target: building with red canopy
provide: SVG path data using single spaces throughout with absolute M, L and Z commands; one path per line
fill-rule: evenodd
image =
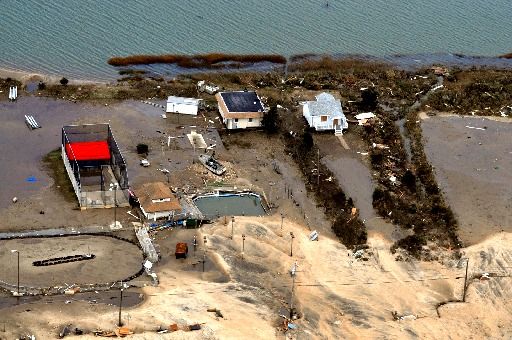
M 62 157 L 71 182 L 76 194 L 81 208 L 97 208 L 123 205 L 127 205 L 128 179 L 125 161 L 120 151 L 109 124 L 89 124 L 85 125 L 70 125 L 62 127 Z

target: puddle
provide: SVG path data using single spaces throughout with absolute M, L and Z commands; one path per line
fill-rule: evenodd
M 254 193 L 245 193 L 217 192 L 219 193 L 200 195 L 193 200 L 197 207 L 206 218 L 214 218 L 222 216 L 261 216 L 266 215 L 266 213 L 260 196 Z

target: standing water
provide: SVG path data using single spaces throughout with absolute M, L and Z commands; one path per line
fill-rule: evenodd
M 210 219 L 221 216 L 262 216 L 266 214 L 260 196 L 252 193 L 243 193 L 239 194 L 229 193 L 219 194 L 215 194 L 199 196 L 193 200 L 198 208 L 205 217 Z

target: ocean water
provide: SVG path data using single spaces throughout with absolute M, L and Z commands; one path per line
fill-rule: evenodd
M 77 78 L 113 79 L 117 71 L 106 63 L 108 58 L 115 55 L 177 53 L 191 54 L 216 51 L 232 53 L 276 53 L 288 56 L 303 53 L 321 53 L 374 55 L 457 53 L 471 55 L 492 56 L 512 52 L 512 0 L 245 0 L 145 0 L 54 0 L 36 1 L 0 0 L 0 67 L 4 67 Z

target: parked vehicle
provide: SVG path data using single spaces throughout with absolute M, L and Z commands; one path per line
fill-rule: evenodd
M 187 243 L 181 242 L 180 242 L 176 244 L 176 246 L 175 255 L 176 259 L 182 258 L 186 258 L 188 253 L 188 247 Z

